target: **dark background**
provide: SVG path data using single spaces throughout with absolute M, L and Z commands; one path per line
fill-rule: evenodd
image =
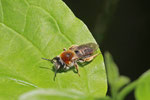
M 92 33 L 96 40 L 99 44 L 102 52 L 109 51 L 112 55 L 115 61 L 119 68 L 121 76 L 122 75 L 129 76 L 132 81 L 136 79 L 143 73 L 150 68 L 150 58 L 149 60 L 150 54 L 150 24 L 149 26 L 150 20 L 150 2 L 147 0 L 95 0 L 62 0 L 66 3 L 76 16 L 84 22 Z M 126 100 L 134 100 L 134 96 L 132 92 L 127 98 L 126 96 Z

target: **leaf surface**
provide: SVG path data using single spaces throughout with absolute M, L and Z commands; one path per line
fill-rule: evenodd
M 121 88 L 130 82 L 130 79 L 129 78 L 125 76 L 121 76 L 119 73 L 119 72 L 118 68 L 111 55 L 109 52 L 105 52 L 105 59 L 107 72 L 108 78 L 108 82 L 110 86 L 111 90 L 112 97 L 115 98 L 116 98 L 118 93 Z
M 150 70 L 149 70 L 146 72 L 139 78 L 137 86 L 135 92 L 135 96 L 137 100 L 149 100 L 150 98 L 150 93 L 149 95 L 150 91 Z
M 25 93 L 24 94 L 20 96 L 19 100 L 41 100 L 41 98 L 47 100 L 54 100 L 52 99 L 59 100 L 93 100 L 93 99 L 92 97 L 88 97 L 84 95 L 84 94 L 79 91 L 73 90 L 65 90 L 49 89 L 35 89 L 37 90 L 33 90 L 29 92 Z
M 53 65 L 50 63 L 41 59 L 42 57 L 47 58 L 52 58 L 60 54 L 63 48 L 67 48 L 74 44 L 78 44 L 78 45 L 91 42 L 95 42 L 95 41 L 91 34 L 84 23 L 80 19 L 76 18 L 69 8 L 60 0 L 4 0 L 0 0 L 0 79 L 3 81 L 0 81 L 0 99 L 7 100 L 13 98 L 16 100 L 20 95 L 25 93 L 28 91 L 39 88 L 48 88 L 59 89 L 73 89 L 81 92 L 85 95 L 89 95 L 95 97 L 101 97 L 105 96 L 107 89 L 107 83 L 105 69 L 102 55 L 100 55 L 93 60 L 93 61 L 88 64 L 84 66 L 79 66 L 79 69 L 81 77 L 74 73 L 72 69 L 66 72 L 62 72 L 57 74 L 56 81 L 53 80 L 54 74 L 53 70 L 46 70 L 39 67 L 48 67 L 51 69 L 53 68 Z

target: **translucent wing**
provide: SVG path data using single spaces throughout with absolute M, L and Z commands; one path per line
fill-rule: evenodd
M 78 46 L 77 48 L 78 50 L 85 49 L 93 49 L 91 50 L 95 51 L 99 48 L 98 44 L 94 43 L 86 43 L 88 44 L 83 44 Z
M 86 44 L 78 45 L 74 45 L 71 47 L 69 49 L 75 52 L 79 59 L 82 58 L 88 57 L 92 55 L 98 48 L 99 46 L 95 43 L 88 43 Z

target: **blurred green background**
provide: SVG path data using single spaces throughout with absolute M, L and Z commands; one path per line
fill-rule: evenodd
M 112 55 L 115 61 L 119 68 L 120 72 L 120 74 L 130 77 L 132 81 L 136 79 L 143 73 L 150 68 L 149 58 L 150 54 L 150 24 L 149 26 L 150 18 L 150 1 L 146 0 L 63 0 L 70 8 L 78 18 L 82 20 L 88 27 L 99 44 L 102 52 L 109 51 Z M 133 93 L 126 97 L 126 100 L 134 100 L 134 98 Z

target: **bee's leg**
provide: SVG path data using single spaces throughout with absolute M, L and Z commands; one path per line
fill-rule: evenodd
M 78 60 L 78 62 L 82 63 L 86 62 L 82 59 Z
M 93 60 L 95 57 L 99 55 L 99 54 L 99 53 L 92 56 L 88 57 L 84 59 L 83 60 L 88 62 Z
M 69 70 L 70 67 L 67 67 L 64 69 Z
M 78 46 L 79 45 L 73 45 L 68 49 L 71 50 L 72 50 Z
M 80 76 L 78 68 L 78 64 L 76 62 L 74 65 L 76 69 L 79 76 Z
M 65 51 L 67 51 L 67 49 L 65 48 L 62 49 Z

